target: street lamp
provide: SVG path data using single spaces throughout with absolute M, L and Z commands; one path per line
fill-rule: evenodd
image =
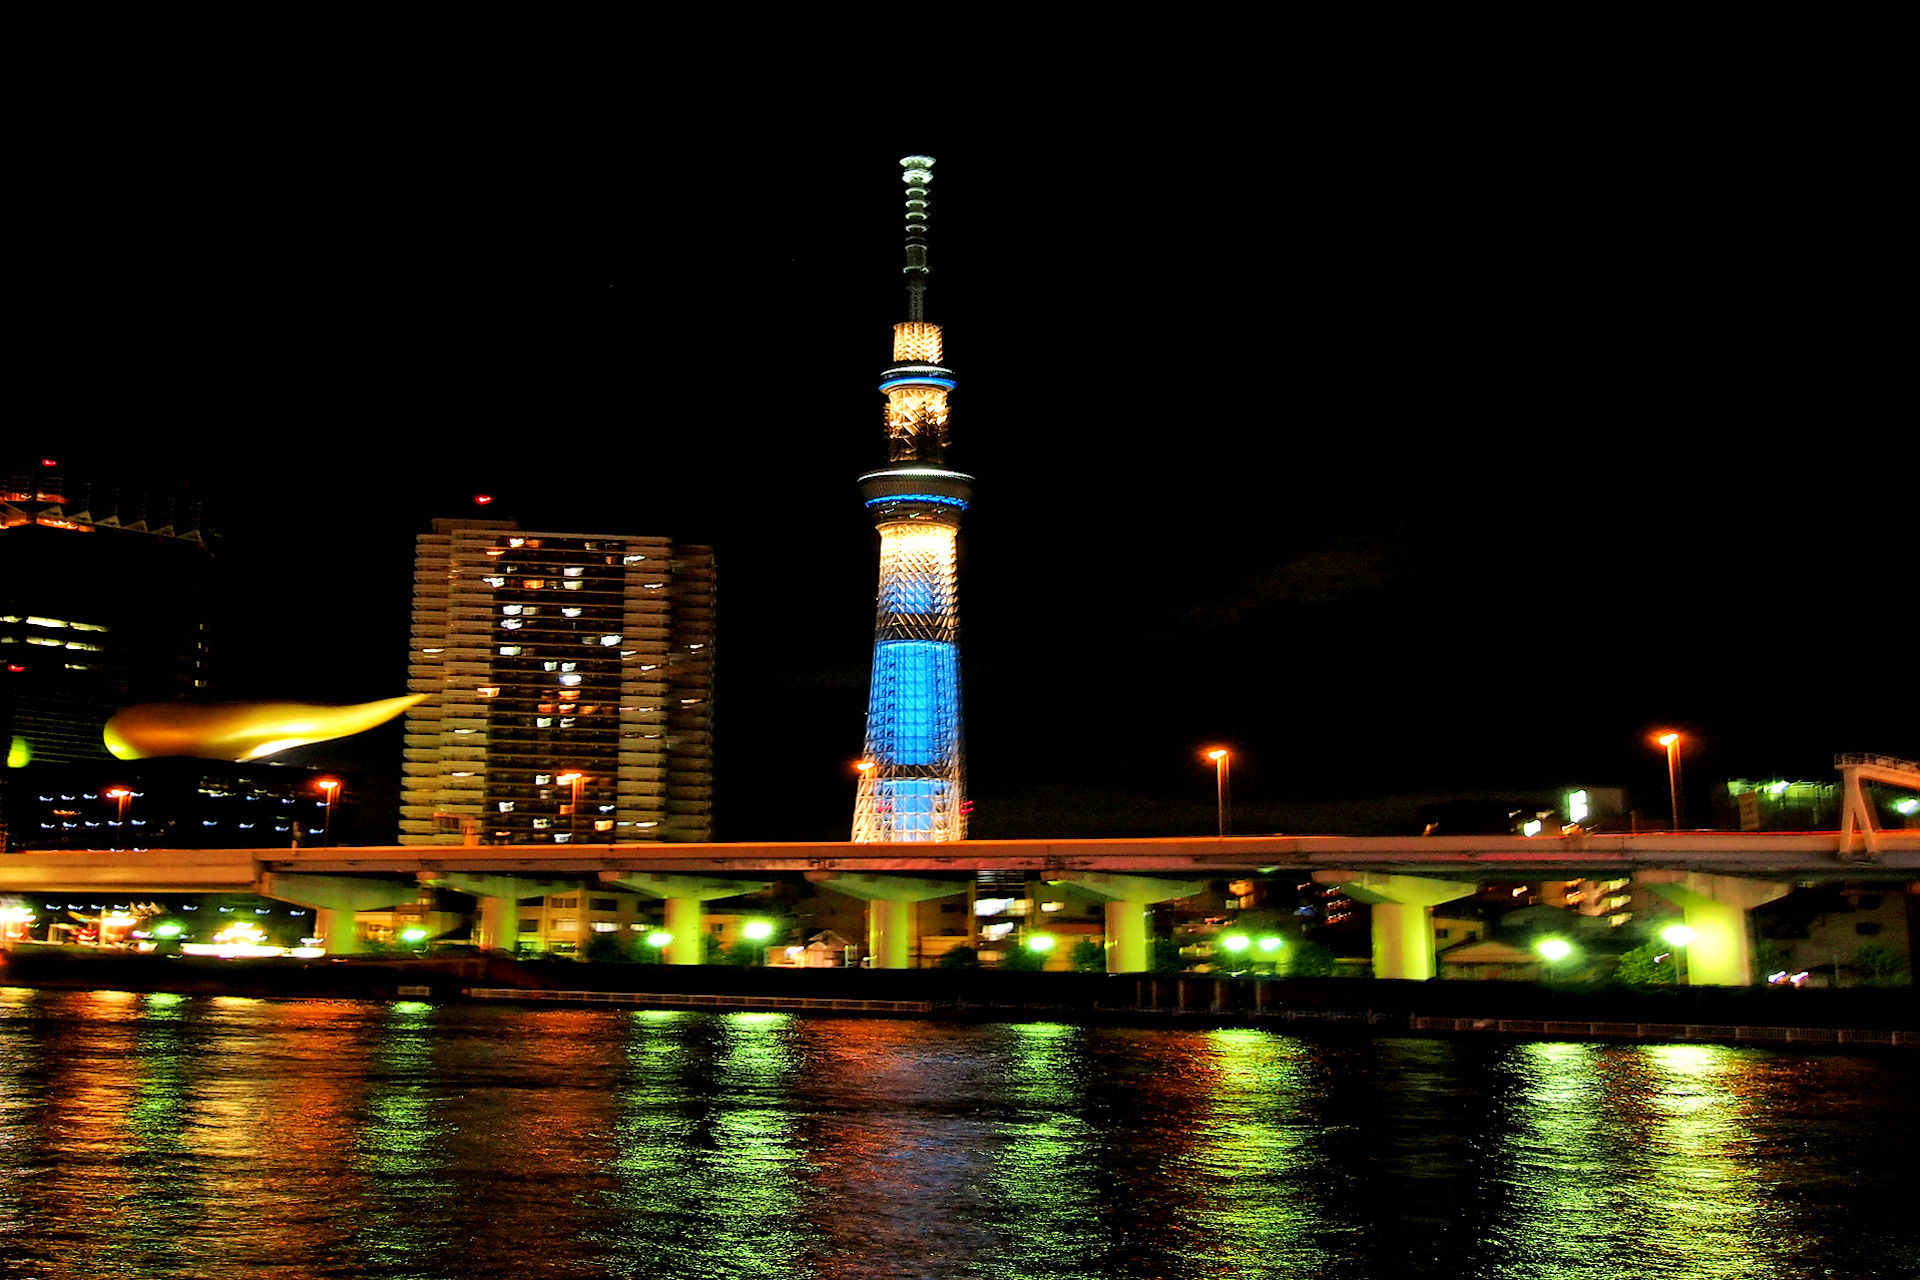
M 323 778 L 316 781 L 316 785 L 326 794 L 325 815 L 323 831 L 323 842 L 327 847 L 331 847 L 331 818 L 337 796 L 342 784 L 339 779 Z
M 1535 949 L 1545 962 L 1547 977 L 1550 984 L 1554 979 L 1555 965 L 1572 954 L 1573 947 L 1566 939 L 1557 937 L 1546 937 L 1535 943 Z
M 568 810 L 570 816 L 569 829 L 570 837 L 577 838 L 579 830 L 579 815 L 582 789 L 586 776 L 580 771 L 570 771 L 556 775 L 555 782 L 571 786 L 571 803 Z
M 1696 930 L 1683 923 L 1668 926 L 1661 931 L 1660 938 L 1674 948 L 1676 980 L 1678 984 L 1685 984 L 1688 976 L 1686 963 L 1688 946 L 1696 940 Z
M 1654 741 L 1666 749 L 1669 773 L 1672 816 L 1672 830 L 1678 832 L 1681 828 L 1681 801 L 1679 747 L 1681 736 L 1678 732 L 1668 731 L 1656 736 Z
M 1225 837 L 1230 831 L 1230 809 L 1228 779 L 1229 751 L 1222 747 L 1214 747 L 1205 752 L 1205 758 L 1214 763 L 1216 772 L 1217 823 L 1219 837 Z
M 114 799 L 117 803 L 117 815 L 115 825 L 121 829 L 123 835 L 125 831 L 128 805 L 133 792 L 127 787 L 112 787 L 103 792 L 106 797 Z

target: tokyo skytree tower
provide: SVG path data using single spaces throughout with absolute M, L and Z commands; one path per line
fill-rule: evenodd
M 902 158 L 905 193 L 907 320 L 894 326 L 891 363 L 881 376 L 889 464 L 859 477 L 864 502 L 879 531 L 880 549 L 876 626 L 866 732 L 852 833 L 853 842 L 948 842 L 966 837 L 956 571 L 957 531 L 972 494 L 970 477 L 944 466 L 949 437 L 949 394 L 957 383 L 944 365 L 942 330 L 924 318 L 927 257 L 928 196 L 934 159 L 919 155 Z

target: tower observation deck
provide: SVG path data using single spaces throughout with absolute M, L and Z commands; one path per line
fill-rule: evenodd
M 928 201 L 934 159 L 922 155 L 901 159 L 905 187 L 907 320 L 894 326 L 892 358 L 878 385 L 886 401 L 887 465 L 860 476 L 861 493 L 881 537 L 876 626 L 865 741 L 852 834 L 855 843 L 958 841 L 967 836 L 958 640 L 956 553 L 959 524 L 972 496 L 971 477 L 946 467 L 950 393 L 957 383 L 945 366 L 941 327 L 925 320 Z

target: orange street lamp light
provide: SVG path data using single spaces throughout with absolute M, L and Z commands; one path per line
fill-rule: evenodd
M 1218 836 L 1225 837 L 1230 832 L 1230 808 L 1228 784 L 1228 768 L 1230 755 L 1227 749 L 1219 746 L 1205 751 L 1205 758 L 1213 762 L 1216 770 L 1216 797 Z
M 323 831 L 323 843 L 331 848 L 331 818 L 337 796 L 342 785 L 340 780 L 332 778 L 317 779 L 316 784 L 326 795 L 325 817 Z
M 107 797 L 117 801 L 117 813 L 116 824 L 124 828 L 128 804 L 133 793 L 129 788 L 121 787 L 108 788 L 103 794 Z
M 586 777 L 581 771 L 570 771 L 556 775 L 555 782 L 571 786 L 571 803 L 567 810 L 570 816 L 569 831 L 573 836 L 578 834 L 581 793 Z
M 1677 832 L 1681 829 L 1681 794 L 1679 748 L 1681 736 L 1678 732 L 1668 731 L 1655 736 L 1654 741 L 1666 750 L 1669 774 L 1672 823 L 1671 829 Z

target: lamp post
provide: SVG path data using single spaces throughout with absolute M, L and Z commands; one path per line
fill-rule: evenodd
M 1681 828 L 1681 801 L 1679 747 L 1681 736 L 1678 732 L 1669 731 L 1656 736 L 1655 742 L 1666 749 L 1669 774 L 1672 821 L 1671 830 L 1678 832 Z
M 1555 965 L 1571 956 L 1573 948 L 1565 939 L 1557 937 L 1547 937 L 1536 942 L 1535 949 L 1545 962 L 1547 981 L 1551 987 L 1555 977 Z
M 1229 751 L 1222 747 L 1214 747 L 1205 752 L 1205 758 L 1213 762 L 1216 770 L 1216 802 L 1218 835 L 1223 838 L 1230 832 L 1230 808 L 1228 784 Z
M 571 786 L 571 801 L 568 811 L 570 816 L 569 829 L 570 839 L 577 839 L 579 831 L 579 814 L 582 790 L 586 775 L 578 771 L 570 771 L 556 775 L 555 782 Z
M 1696 932 L 1688 925 L 1682 923 L 1668 926 L 1661 931 L 1660 937 L 1674 949 L 1676 985 L 1685 985 L 1688 979 L 1686 960 L 1687 947 L 1696 939 Z
M 115 787 L 105 790 L 104 795 L 115 800 L 117 804 L 116 826 L 120 829 L 120 833 L 124 836 L 126 828 L 126 818 L 129 801 L 133 793 L 130 788 L 122 787 Z
M 316 781 L 316 785 L 325 793 L 325 813 L 323 831 L 323 844 L 331 848 L 331 819 L 336 799 L 342 784 L 339 779 L 323 778 Z

